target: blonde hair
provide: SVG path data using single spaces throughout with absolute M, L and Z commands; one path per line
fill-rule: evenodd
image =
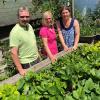
M 28 7 L 22 6 L 24 7 L 21 7 L 19 8 L 17 14 L 19 18 L 20 11 L 21 12 L 25 11 L 29 12 L 29 11 Z
M 52 20 L 51 25 L 55 24 L 54 23 L 53 17 L 51 11 L 47 11 L 43 13 L 42 18 L 42 25 L 44 26 L 48 26 L 47 22 L 46 21 L 47 16 L 49 15 L 50 16 Z

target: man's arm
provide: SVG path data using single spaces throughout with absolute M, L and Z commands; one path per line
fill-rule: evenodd
M 18 55 L 18 48 L 14 47 L 12 48 L 11 49 L 11 54 L 13 61 L 17 68 L 17 69 L 21 75 L 25 75 L 26 72 L 25 69 L 22 68 Z

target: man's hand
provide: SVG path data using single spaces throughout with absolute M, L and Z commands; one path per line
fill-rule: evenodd
M 26 69 L 22 69 L 20 70 L 19 71 L 20 75 L 25 76 L 25 75 L 27 71 Z

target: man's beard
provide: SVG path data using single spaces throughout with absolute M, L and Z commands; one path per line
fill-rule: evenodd
M 28 23 L 26 23 L 25 28 L 27 30 L 29 30 L 29 26 Z
M 29 26 L 28 21 L 26 22 L 20 23 L 21 28 L 22 27 L 26 30 L 30 29 L 29 28 Z

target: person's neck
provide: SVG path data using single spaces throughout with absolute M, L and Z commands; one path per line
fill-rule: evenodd
M 51 24 L 44 26 L 48 28 L 53 28 L 53 25 Z
M 28 30 L 29 26 L 28 24 L 24 25 L 23 25 L 19 23 L 19 25 L 25 29 L 26 30 Z
M 65 18 L 64 17 L 63 22 L 67 22 L 70 21 L 71 18 L 69 17 L 70 18 Z

